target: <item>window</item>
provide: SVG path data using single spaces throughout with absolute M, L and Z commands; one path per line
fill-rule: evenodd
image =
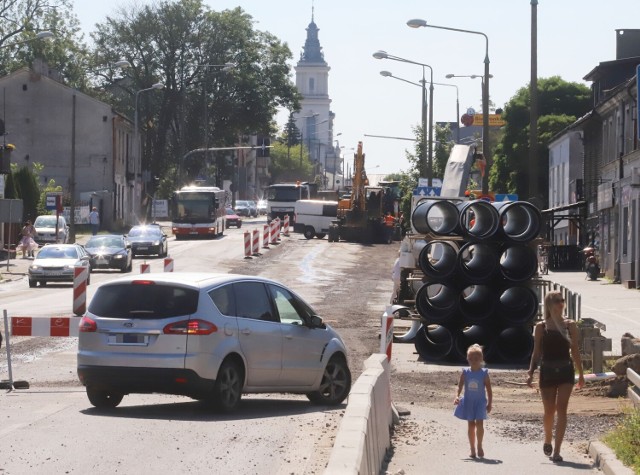
M 236 316 L 243 318 L 248 318 L 267 321 L 278 321 L 277 317 L 274 312 L 265 286 L 259 282 L 241 282 L 233 284 L 233 289 L 236 305 Z
M 235 316 L 236 314 L 234 294 L 232 285 L 225 285 L 209 292 L 209 295 L 218 309 L 223 315 L 230 316 Z
M 313 78 L 309 78 L 309 92 L 311 93 L 315 92 L 315 79 Z
M 305 324 L 303 320 L 296 309 L 295 304 L 296 303 L 294 297 L 286 290 L 280 287 L 274 286 L 270 286 L 271 293 L 274 300 L 275 305 L 278 312 L 280 321 L 287 324 L 301 325 Z
M 134 283 L 102 286 L 98 289 L 89 306 L 89 312 L 98 316 L 106 318 L 131 318 L 146 319 L 169 318 L 177 316 L 184 316 L 193 314 L 197 311 L 199 292 L 194 289 L 149 283 Z

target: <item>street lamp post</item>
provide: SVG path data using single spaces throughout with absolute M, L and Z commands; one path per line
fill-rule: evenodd
M 427 24 L 426 20 L 418 19 L 412 19 L 407 22 L 407 25 L 413 28 L 426 27 L 473 34 L 484 36 L 485 42 L 484 77 L 482 96 L 483 108 L 483 153 L 487 164 L 486 166 L 488 171 L 490 169 L 492 162 L 490 154 L 489 119 L 489 80 L 490 76 L 489 67 L 490 63 L 489 56 L 489 43 L 488 36 L 484 33 L 477 31 L 460 29 L 448 27 Z M 483 195 L 488 194 L 488 173 L 485 173 L 482 182 L 482 191 Z
M 481 78 L 481 91 L 483 95 L 484 93 L 484 84 L 485 80 L 484 75 L 475 75 L 477 74 L 467 75 L 447 74 L 445 77 L 449 79 L 454 78 L 464 77 L 473 79 L 480 78 Z M 484 140 L 484 128 L 483 130 L 483 142 Z M 490 74 L 490 78 L 494 77 Z M 484 119 L 483 121 L 483 126 L 484 124 Z
M 53 40 L 55 37 L 54 33 L 47 31 L 43 31 L 38 33 L 33 37 L 25 40 L 5 45 L 0 43 L 0 49 L 14 47 L 12 46 L 17 46 L 28 43 L 38 40 Z
M 433 91 L 433 68 L 429 65 L 405 59 L 388 53 L 384 51 L 377 51 L 372 56 L 377 59 L 387 59 L 422 66 L 423 73 L 422 86 L 422 123 L 423 135 L 425 142 L 427 139 L 427 121 L 425 112 L 427 107 L 426 90 L 425 68 L 429 68 L 430 72 L 429 101 L 430 105 L 429 110 L 429 123 L 428 144 L 427 160 L 422 160 L 421 175 L 425 172 L 424 166 L 426 161 L 426 175 L 428 182 L 428 186 L 432 187 L 433 173 Z
M 141 156 L 141 146 L 139 138 L 139 134 L 138 125 L 139 121 L 138 114 L 138 101 L 141 93 L 154 90 L 159 90 L 164 88 L 164 84 L 160 82 L 156 82 L 150 87 L 141 89 L 135 92 L 134 111 L 134 138 L 135 148 L 133 170 L 134 191 L 133 195 L 135 196 L 135 185 L 137 178 L 138 163 L 140 162 L 140 168 L 142 171 Z M 131 205 L 132 209 L 132 213 L 135 212 L 134 207 L 135 201 L 132 196 L 132 201 Z
M 69 192 L 70 198 L 69 202 L 70 206 L 69 221 L 69 242 L 74 243 L 76 235 L 75 224 L 75 207 L 76 163 L 76 108 L 77 100 L 75 90 L 72 97 L 72 119 L 71 142 L 70 173 Z M 96 72 L 112 68 L 125 69 L 131 66 L 129 62 L 121 59 L 112 65 L 94 70 Z
M 459 125 L 459 92 L 458 88 L 455 84 L 441 83 L 433 82 L 434 85 L 454 87 L 456 90 L 456 109 L 455 116 L 457 119 Z M 407 83 L 415 86 L 422 87 L 422 84 L 411 81 L 394 75 L 389 71 L 381 71 L 380 75 L 384 77 L 390 77 Z M 460 138 L 459 127 L 457 127 L 457 138 L 456 142 L 459 143 Z

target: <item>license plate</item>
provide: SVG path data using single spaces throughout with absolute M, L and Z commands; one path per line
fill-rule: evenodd
M 50 276 L 60 276 L 64 274 L 62 272 L 50 271 L 45 271 L 45 275 Z
M 191 234 L 197 234 L 199 233 L 195 230 L 191 230 L 190 233 Z
M 144 346 L 148 345 L 148 336 L 139 334 L 130 334 L 110 334 L 108 337 L 108 345 L 133 345 Z
M 138 246 L 137 249 L 140 250 L 148 250 L 148 247 L 146 246 Z
M 98 258 L 96 262 L 97 262 L 98 265 L 106 265 L 108 264 L 108 260 L 105 258 Z

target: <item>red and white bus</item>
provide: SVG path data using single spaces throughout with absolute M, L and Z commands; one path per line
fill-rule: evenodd
M 214 238 L 223 234 L 226 226 L 226 209 L 230 204 L 230 193 L 217 187 L 203 186 L 187 186 L 173 193 L 171 205 L 172 230 L 176 240 L 191 238 Z

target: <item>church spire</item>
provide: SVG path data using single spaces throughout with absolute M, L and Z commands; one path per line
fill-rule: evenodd
M 306 29 L 307 33 L 307 36 L 300 60 L 298 64 L 305 63 L 326 64 L 319 40 L 318 34 L 319 30 L 314 20 L 315 12 L 314 2 L 312 1 L 312 14 L 311 21 Z

